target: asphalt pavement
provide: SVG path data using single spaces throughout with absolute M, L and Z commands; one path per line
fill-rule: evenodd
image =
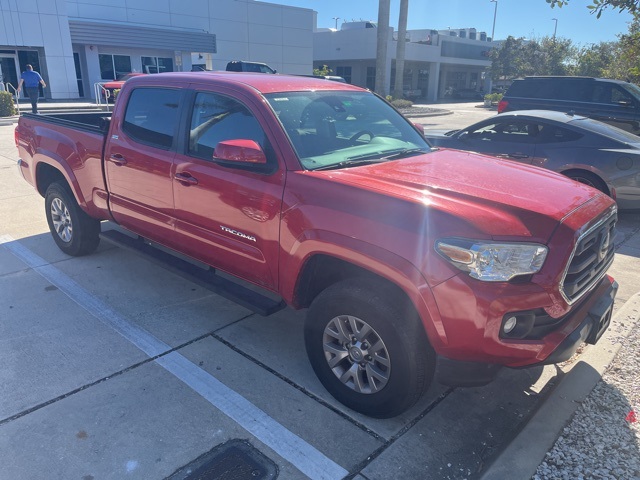
M 531 437 L 526 428 L 555 432 L 565 426 L 573 414 L 568 408 L 551 427 L 540 413 L 559 404 L 554 399 L 568 389 L 588 395 L 592 387 L 578 373 L 586 366 L 593 384 L 638 316 L 620 308 L 640 291 L 640 214 L 620 214 L 617 256 L 610 273 L 621 284 L 614 310 L 624 312 L 624 318 L 616 315 L 611 334 L 566 364 L 522 370 L 504 370 L 493 384 L 480 388 L 452 389 L 435 384 L 412 410 L 390 420 L 370 419 L 346 409 L 326 393 L 314 375 L 304 353 L 301 322 L 304 313 L 287 309 L 264 319 L 127 252 L 103 243 L 94 255 L 71 259 L 58 250 L 48 232 L 42 198 L 18 175 L 12 126 L 0 126 L 0 363 L 0 479 L 164 479 L 194 461 L 217 453 L 230 445 L 241 445 L 256 466 L 254 478 L 300 479 L 304 478 L 413 479 L 471 479 L 497 472 L 514 455 L 521 468 L 499 478 L 530 478 L 560 434 Z M 411 119 L 430 128 L 460 128 L 495 113 L 464 104 L 436 106 L 453 112 L 447 115 Z M 543 445 L 535 454 L 521 448 L 527 443 Z M 504 453 L 520 445 L 515 454 Z

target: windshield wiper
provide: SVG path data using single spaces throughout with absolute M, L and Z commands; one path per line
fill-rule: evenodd
M 381 163 L 387 161 L 387 158 L 379 158 L 377 155 L 376 158 L 372 158 L 366 159 L 367 158 L 353 159 L 348 159 L 344 161 L 334 164 L 326 165 L 311 169 L 314 171 L 327 170 L 337 169 L 359 165 Z
M 391 160 L 409 157 L 418 154 L 430 152 L 420 148 L 405 149 L 395 150 L 390 153 L 389 152 L 385 155 L 380 152 L 350 157 L 343 161 L 335 164 L 327 165 L 312 169 L 315 170 L 329 170 L 361 165 L 381 163 Z

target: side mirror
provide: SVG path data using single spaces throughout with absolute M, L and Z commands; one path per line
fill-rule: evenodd
M 412 122 L 413 126 L 417 129 L 422 136 L 426 135 L 425 134 L 424 126 L 421 124 Z
M 239 164 L 263 165 L 267 163 L 266 157 L 260 146 L 254 140 L 240 139 L 228 140 L 220 142 L 216 145 L 213 155 L 213 160 L 217 161 L 228 162 Z

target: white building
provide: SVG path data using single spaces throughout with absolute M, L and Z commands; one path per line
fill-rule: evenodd
M 248 0 L 0 0 L 0 81 L 16 87 L 21 73 L 29 63 L 44 77 L 47 87 L 44 91 L 45 97 L 56 99 L 94 97 L 93 85 L 98 82 L 113 80 L 129 72 L 155 73 L 169 71 L 190 71 L 194 63 L 204 68 L 219 70 L 225 68 L 228 61 L 241 60 L 263 62 L 283 73 L 310 74 L 312 69 L 313 32 L 315 17 L 313 10 Z
M 404 74 L 404 89 L 406 96 L 436 101 L 451 92 L 469 93 L 490 91 L 489 77 L 484 74 L 490 65 L 489 52 L 493 45 L 485 33 L 471 28 L 452 30 L 413 30 L 407 32 Z M 330 29 L 316 29 L 313 43 L 314 67 L 319 68 L 326 64 L 336 75 L 343 77 L 350 83 L 371 89 L 375 86 L 377 38 L 377 28 L 374 22 L 348 22 L 343 24 L 340 30 Z M 397 34 L 390 28 L 387 48 L 386 93 L 393 89 L 395 82 L 395 58 L 397 46 Z

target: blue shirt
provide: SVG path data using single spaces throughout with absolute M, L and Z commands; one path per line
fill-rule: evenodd
M 38 85 L 42 79 L 41 75 L 34 71 L 27 70 L 21 73 L 21 78 L 24 82 L 26 88 L 31 88 L 38 87 Z

